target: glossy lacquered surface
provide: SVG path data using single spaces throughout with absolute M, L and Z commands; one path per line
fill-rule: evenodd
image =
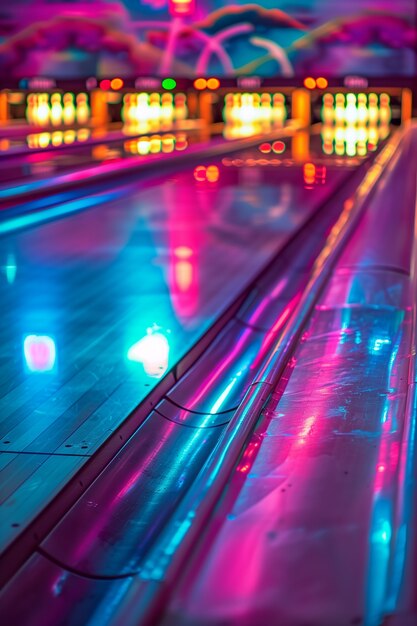
M 247 626 L 262 624 L 341 626 L 353 624 L 378 625 L 391 613 L 395 624 L 416 624 L 415 599 L 415 568 L 411 566 L 416 543 L 415 498 L 415 390 L 409 376 L 412 353 L 412 319 L 417 297 L 410 273 L 415 214 L 416 184 L 415 132 L 410 132 L 402 147 L 404 151 L 391 164 L 343 256 L 339 259 L 333 276 L 318 303 L 296 351 L 246 447 L 176 593 L 163 624 L 240 624 Z M 401 190 L 397 182 L 407 162 L 409 167 Z
M 346 176 L 343 165 L 328 168 L 326 184 L 304 187 L 302 166 L 274 168 L 274 177 L 268 167 L 232 168 L 217 162 L 215 180 L 200 180 L 193 168 L 129 189 L 128 195 L 115 189 L 107 203 L 105 193 L 97 207 L 58 221 L 3 237 L 0 241 L 2 272 L 2 361 L 0 365 L 1 453 L 3 460 L 2 480 L 14 482 L 3 498 L 2 547 L 18 535 L 51 498 L 177 363 L 312 213 Z M 63 475 L 48 470 L 51 454 L 70 467 Z
M 210 347 L 157 407 L 126 445 L 39 547 L 40 555 L 33 559 L 6 588 L 1 599 L 2 611 L 12 619 L 27 623 L 76 623 L 81 613 L 86 623 L 98 611 L 103 620 L 100 607 L 108 606 L 107 617 L 111 617 L 113 593 L 118 594 L 127 589 L 130 577 L 138 574 L 143 560 L 210 454 L 250 381 L 251 373 L 278 335 L 304 286 L 306 277 L 349 190 L 344 188 L 327 208 L 274 262 L 256 283 L 241 308 Z M 232 237 L 234 247 L 241 252 L 230 270 L 235 276 L 226 284 L 231 299 L 237 292 L 237 281 L 249 279 L 248 267 L 267 245 L 271 253 L 282 236 L 272 232 L 270 219 L 258 212 L 254 221 L 266 226 L 242 227 L 251 214 L 244 217 L 243 204 L 239 203 L 228 222 L 217 219 L 215 235 L 221 246 Z M 66 453 L 67 458 L 84 454 L 88 443 L 95 449 L 120 417 L 116 413 L 132 400 L 136 382 L 128 378 L 93 414 L 90 419 L 85 419 L 51 457 Z M 222 289 L 225 275 L 213 254 L 206 266 L 206 289 Z M 203 303 L 200 291 L 199 306 L 188 319 L 190 329 L 183 318 L 184 331 L 179 336 L 183 342 L 198 336 L 201 328 L 193 329 L 193 324 L 204 323 L 201 314 Z M 238 196 L 245 190 L 246 173 L 240 177 L 237 169 L 226 168 L 227 194 L 239 185 Z M 166 302 L 163 287 L 159 282 L 160 293 L 138 301 L 154 314 Z M 14 603 L 17 589 L 27 590 L 28 597 L 36 598 L 36 608 L 30 612 Z M 219 188 L 198 184 L 195 199 L 203 196 L 211 202 L 219 199 Z M 184 227 L 190 215 L 179 210 L 170 228 Z M 277 178 L 273 184 L 288 184 L 296 174 L 297 167 Z M 238 224 L 241 236 L 248 232 L 245 252 L 233 234 Z M 183 248 L 178 244 L 180 261 L 191 259 L 183 240 Z M 61 581 L 58 594 L 44 570 Z M 207 235 L 200 234 L 198 251 L 203 250 Z M 149 230 L 151 234 L 162 239 L 164 224 L 159 222 L 162 232 Z M 102 388 L 107 390 L 113 371 L 111 375 L 103 379 Z M 247 258 L 246 277 L 242 273 L 242 258 Z M 166 334 L 160 329 L 153 329 L 150 336 Z M 110 361 L 115 353 L 113 342 L 108 351 Z M 59 420 L 47 432 L 59 431 Z M 201 228 L 210 227 L 210 223 L 201 219 Z M 72 611 L 75 596 L 81 605 Z M 304 212 L 309 204 L 308 193 L 304 199 Z M 258 187 L 251 185 L 251 191 L 262 194 Z M 285 210 L 280 215 L 291 217 L 291 211 Z M 259 227 L 261 231 L 256 243 L 254 238 Z M 266 202 L 261 197 L 259 211 Z M 323 198 L 323 185 L 317 196 Z M 48 439 L 39 435 L 38 443 Z M 158 197 L 153 186 L 153 197 Z M 315 189 L 305 189 L 303 194 Z
M 139 137 L 121 133 L 108 133 L 104 130 L 100 133 L 96 130 L 90 138 L 87 128 L 77 132 L 70 130 L 60 134 L 63 143 L 63 135 L 69 143 L 60 145 L 58 150 L 51 142 L 51 133 L 31 134 L 29 137 L 49 136 L 49 144 L 44 149 L 38 148 L 34 150 L 27 148 L 23 154 L 14 154 L 13 146 L 8 154 L 0 151 L 0 158 L 3 157 L 0 175 L 0 185 L 1 189 L 9 187 L 10 183 L 16 184 L 27 180 L 48 177 L 64 172 L 84 170 L 104 162 L 115 162 L 138 155 L 138 148 L 142 153 L 143 158 L 162 153 L 175 155 L 187 149 L 191 145 L 207 143 L 208 135 L 197 131 L 183 131 L 154 133 L 151 153 L 150 148 L 150 135 Z M 77 141 L 77 137 L 84 131 L 85 135 L 84 141 Z

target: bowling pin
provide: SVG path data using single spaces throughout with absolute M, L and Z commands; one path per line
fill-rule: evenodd
M 161 110 L 160 93 L 151 93 L 149 100 L 149 119 L 156 129 L 159 127 L 161 118 Z
M 150 151 L 153 155 L 154 154 L 160 153 L 162 148 L 161 149 L 162 144 L 160 135 L 154 135 L 150 137 Z
M 356 123 L 357 119 L 356 98 L 354 93 L 348 93 L 346 97 L 345 119 L 346 125 L 353 125 Z
M 55 146 L 59 146 L 62 144 L 63 140 L 63 135 L 62 131 L 54 131 L 52 134 L 51 141 L 52 139 L 52 144 Z
M 374 93 L 370 93 L 368 97 L 368 121 L 370 125 L 377 124 L 379 118 L 378 103 L 378 96 Z
M 388 126 L 391 120 L 390 98 L 388 94 L 382 92 L 379 99 L 379 119 L 381 125 Z
M 362 93 L 358 94 L 357 117 L 357 123 L 360 125 L 366 125 L 366 124 L 368 120 L 368 110 L 366 104 L 366 94 Z
M 87 123 L 89 118 L 89 108 L 87 100 L 87 96 L 85 93 L 81 93 L 76 96 L 76 119 L 78 124 L 83 125 Z
M 345 121 L 345 99 L 344 94 L 340 93 L 338 93 L 337 95 L 336 93 L 335 104 L 335 120 L 336 124 L 343 124 Z
M 323 97 L 323 104 L 321 118 L 322 116 L 322 123 L 330 125 L 335 121 L 334 98 L 332 94 L 326 93 Z
M 139 131 L 146 132 L 149 130 L 149 94 L 142 92 L 137 95 L 137 102 L 135 108 L 135 120 Z
M 261 123 L 262 122 L 261 115 L 261 110 L 260 105 L 261 99 L 259 94 L 255 93 L 254 93 L 252 94 L 251 95 L 252 99 L 253 121 L 257 123 Z
M 180 93 L 175 95 L 174 100 L 174 116 L 176 120 L 182 121 L 187 119 L 188 113 L 186 102 L 186 94 Z
M 282 94 L 274 94 L 273 99 L 273 104 L 272 115 L 273 123 L 277 126 L 281 127 L 284 125 L 286 118 L 285 97 Z
M 28 94 L 27 99 L 26 115 L 26 119 L 27 121 L 30 125 L 35 124 L 35 94 Z
M 61 103 L 61 96 L 58 92 L 51 95 L 51 108 L 50 113 L 51 121 L 53 126 L 58 126 L 62 124 L 62 117 L 63 111 Z
M 63 120 L 65 125 L 72 125 L 75 120 L 75 114 L 74 97 L 72 93 L 65 93 L 63 97 Z
M 265 124 L 270 124 L 272 119 L 272 114 L 271 95 L 268 93 L 264 93 L 261 95 L 260 106 L 260 116 L 262 120 Z
M 48 94 L 39 94 L 38 104 L 37 111 L 37 121 L 38 125 L 43 126 L 48 125 L 50 116 L 50 111 L 48 101 Z
M 168 128 L 172 126 L 174 114 L 173 99 L 173 95 L 170 93 L 166 93 L 162 95 L 161 104 L 161 122 L 164 127 Z

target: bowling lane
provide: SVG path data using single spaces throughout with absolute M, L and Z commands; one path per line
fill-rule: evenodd
M 2 332 L 3 359 L 0 363 L 1 453 L 3 489 L 3 519 L 0 546 L 5 547 L 38 513 L 162 379 L 191 348 L 302 224 L 347 178 L 359 161 L 320 156 L 320 138 L 313 138 L 310 156 L 318 165 L 296 164 L 290 155 L 300 141 L 280 143 L 281 154 L 266 149 L 245 151 L 217 161 L 203 161 L 169 176 L 138 185 L 130 194 L 113 195 L 113 200 L 67 218 L 3 237 L 0 241 Z

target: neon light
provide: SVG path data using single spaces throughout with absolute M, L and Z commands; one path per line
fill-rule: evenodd
M 194 82 L 194 88 L 198 90 L 202 90 L 206 89 L 207 85 L 207 83 L 206 79 L 202 78 L 197 78 Z
M 206 178 L 208 182 L 213 183 L 218 181 L 219 177 L 219 168 L 216 166 L 212 165 L 207 167 L 206 174 Z
M 197 182 L 202 182 L 206 180 L 206 168 L 203 166 L 197 166 L 194 170 L 194 177 Z
M 192 249 L 187 246 L 178 246 L 178 247 L 174 249 L 174 255 L 180 259 L 187 259 L 191 257 L 193 253 Z
M 167 78 L 163 80 L 161 84 L 163 88 L 167 90 L 171 90 L 175 89 L 176 85 L 177 85 L 176 81 L 172 78 Z
M 56 358 L 56 348 L 54 340 L 50 337 L 45 335 L 29 335 L 24 338 L 23 346 L 25 362 L 29 371 L 41 373 L 51 371 L 54 369 Z
M 193 14 L 195 10 L 195 0 L 169 0 L 169 11 L 172 16 L 177 17 L 189 16 Z
M 282 154 L 285 150 L 285 143 L 282 141 L 278 140 L 278 141 L 273 142 L 272 147 L 273 152 L 277 154 Z
M 207 81 L 207 87 L 211 90 L 215 90 L 219 88 L 220 86 L 220 81 L 216 78 L 209 78 Z
M 13 284 L 15 280 L 16 276 L 17 270 L 16 260 L 13 254 L 8 254 L 6 264 L 7 265 L 3 266 L 8 284 Z
M 327 88 L 328 84 L 328 82 L 326 78 L 322 77 L 318 77 L 316 81 L 316 84 L 319 89 L 323 89 Z
M 308 89 L 314 89 L 316 86 L 316 81 L 315 79 L 311 77 L 307 77 L 304 81 L 304 86 Z
M 147 335 L 131 346 L 127 353 L 128 360 L 142 364 L 146 374 L 155 378 L 161 378 L 168 369 L 169 345 L 167 338 L 161 332 L 154 332 L 152 328 L 147 328 Z
M 315 181 L 316 172 L 316 168 L 314 164 L 312 163 L 305 163 L 303 167 L 304 179 L 304 181 L 306 185 L 313 185 Z
M 113 80 L 112 78 L 110 85 L 112 90 L 118 90 L 122 88 L 124 84 L 123 80 L 119 78 L 114 78 Z
M 240 371 L 231 381 L 217 399 L 209 411 L 210 414 L 217 414 L 217 413 L 229 395 L 238 379 L 238 378 L 241 373 Z
M 262 143 L 259 147 L 259 151 L 264 154 L 267 154 L 271 152 L 272 148 L 270 143 Z

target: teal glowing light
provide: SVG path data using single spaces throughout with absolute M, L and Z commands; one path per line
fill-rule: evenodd
M 141 363 L 147 375 L 156 378 L 160 378 L 164 375 L 168 368 L 169 352 L 169 344 L 167 338 L 162 333 L 153 331 L 150 327 L 145 336 L 130 347 L 127 354 L 127 359 L 134 362 Z
M 162 88 L 167 90 L 171 90 L 175 89 L 176 85 L 177 85 L 176 81 L 172 78 L 166 78 L 162 80 Z
M 6 279 L 9 284 L 13 284 L 15 280 L 17 271 L 17 267 L 15 258 L 13 254 L 8 254 L 7 257 L 7 261 L 3 268 L 6 276 Z

